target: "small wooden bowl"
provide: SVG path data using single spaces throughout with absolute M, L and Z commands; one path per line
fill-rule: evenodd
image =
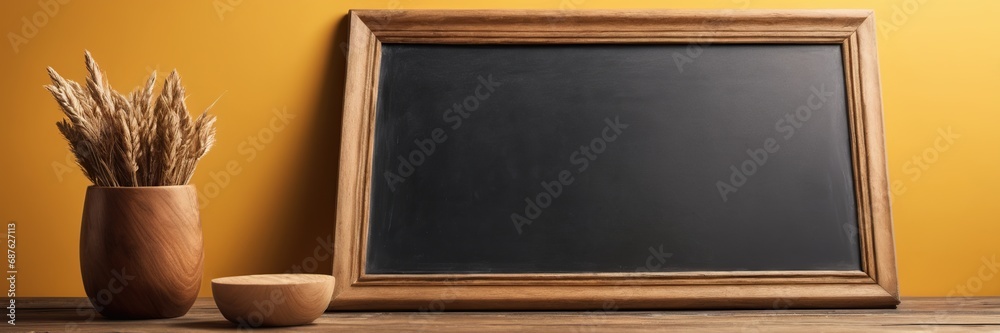
M 217 278 L 212 280 L 212 288 L 215 302 L 225 318 L 243 328 L 302 325 L 310 323 L 321 316 L 328 306 L 331 300 L 335 280 L 333 276 L 312 274 L 274 274 L 270 275 L 252 275 Z

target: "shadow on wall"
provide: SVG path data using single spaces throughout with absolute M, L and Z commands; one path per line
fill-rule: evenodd
M 337 210 L 337 196 L 343 104 L 346 70 L 346 43 L 349 39 L 349 16 L 345 15 L 337 24 L 328 48 L 324 80 L 313 114 L 314 119 L 306 130 L 305 147 L 291 172 L 293 176 L 290 190 L 291 196 L 282 199 L 283 204 L 277 209 L 273 221 L 287 225 L 283 235 L 276 235 L 270 255 L 271 262 L 260 263 L 265 271 L 276 272 L 332 274 L 332 242 Z

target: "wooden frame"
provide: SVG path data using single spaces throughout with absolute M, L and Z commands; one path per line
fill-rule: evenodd
M 699 11 L 677 10 L 625 11 L 613 10 L 585 11 L 355 10 L 350 12 L 350 47 L 346 84 L 334 260 L 335 290 L 330 309 L 347 310 L 572 309 L 608 310 L 621 309 L 720 308 L 894 307 L 898 300 L 876 50 L 875 18 L 870 10 L 731 10 Z M 382 43 L 495 44 L 566 43 L 780 43 L 837 44 L 842 46 L 848 107 L 862 271 L 651 272 L 566 274 L 429 274 L 377 275 L 364 273 L 368 225 L 374 120 Z

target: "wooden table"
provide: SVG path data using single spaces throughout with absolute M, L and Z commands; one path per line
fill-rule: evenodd
M 664 331 L 745 332 L 834 332 L 845 331 L 860 332 L 883 331 L 906 332 L 954 332 L 985 331 L 1000 332 L 1000 297 L 982 298 L 905 298 L 898 309 L 858 310 L 683 311 L 555 312 L 449 312 L 437 313 L 383 312 L 328 312 L 311 325 L 285 329 L 297 331 L 351 332 L 656 332 Z M 218 312 L 211 298 L 200 299 L 186 316 L 169 320 L 113 321 L 104 319 L 95 314 L 86 300 L 81 298 L 24 298 L 18 300 L 15 331 L 212 331 L 235 330 Z M 6 326 L 1 331 L 9 331 L 12 327 Z

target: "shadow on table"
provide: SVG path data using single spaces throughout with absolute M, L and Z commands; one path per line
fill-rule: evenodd
M 242 331 L 257 330 L 261 330 L 265 331 L 272 330 L 287 330 L 291 327 L 260 327 L 238 326 L 226 320 L 202 320 L 200 321 L 191 321 L 172 323 L 168 325 L 170 327 L 180 331 L 187 330 L 238 330 Z M 316 323 L 292 327 L 290 328 L 302 328 L 316 325 Z
M 32 324 L 42 324 L 48 327 L 60 327 L 65 331 L 74 331 L 89 328 L 99 328 L 111 330 L 116 327 L 135 325 L 164 325 L 174 327 L 178 330 L 187 329 L 222 329 L 227 330 L 238 329 L 236 325 L 222 319 L 208 320 L 184 321 L 185 317 L 165 319 L 138 319 L 134 320 L 124 319 L 110 319 L 100 316 L 92 309 L 27 309 L 18 313 L 19 323 L 24 322 Z
M 191 321 L 171 323 L 167 326 L 181 330 L 211 329 L 226 330 L 233 330 L 239 328 L 231 322 L 224 320 L 201 320 L 199 321 Z

